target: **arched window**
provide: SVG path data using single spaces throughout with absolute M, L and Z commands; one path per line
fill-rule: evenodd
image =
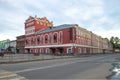
M 31 45 L 35 44 L 34 43 L 34 38 L 31 38 Z
M 28 43 L 28 39 L 27 40 L 26 38 L 25 43 L 27 46 L 29 42 Z
M 57 35 L 54 35 L 54 40 L 57 40 Z
M 58 33 L 54 33 L 53 38 L 53 42 L 56 43 L 57 43 L 58 37 Z
M 47 34 L 45 34 L 45 44 L 48 44 L 49 42 L 49 35 Z
M 36 39 L 38 45 L 39 43 L 40 45 L 40 37 L 39 35 Z

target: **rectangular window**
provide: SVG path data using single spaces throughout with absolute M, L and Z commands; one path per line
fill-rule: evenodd
M 67 53 L 70 54 L 72 53 L 72 48 L 67 48 Z

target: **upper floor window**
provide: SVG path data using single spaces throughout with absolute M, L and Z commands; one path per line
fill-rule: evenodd
M 56 43 L 57 43 L 57 42 L 58 38 L 57 40 L 58 36 L 58 33 L 54 33 L 53 38 L 53 42 Z
M 45 35 L 45 42 L 47 45 L 48 41 L 48 35 Z

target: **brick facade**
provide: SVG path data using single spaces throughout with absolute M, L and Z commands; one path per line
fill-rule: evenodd
M 59 53 L 66 54 L 72 54 L 70 53 L 79 54 L 84 54 L 99 53 L 103 53 L 109 50 L 109 46 L 107 40 L 104 39 L 97 35 L 93 33 L 92 32 L 80 27 L 76 24 L 65 24 L 53 27 L 52 21 L 51 23 L 46 17 L 42 18 L 32 17 L 31 16 L 26 20 L 25 25 L 25 46 L 26 52 L 37 53 L 49 53 L 54 54 L 52 53 L 59 54 Z

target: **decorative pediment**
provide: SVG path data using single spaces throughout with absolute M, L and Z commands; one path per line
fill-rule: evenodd
M 45 17 L 41 18 L 37 18 L 38 22 L 42 25 L 46 24 L 48 26 L 53 26 L 53 22 L 51 22 Z
M 31 16 L 29 16 L 29 18 L 24 22 L 27 23 L 31 22 L 35 20 L 35 18 Z

